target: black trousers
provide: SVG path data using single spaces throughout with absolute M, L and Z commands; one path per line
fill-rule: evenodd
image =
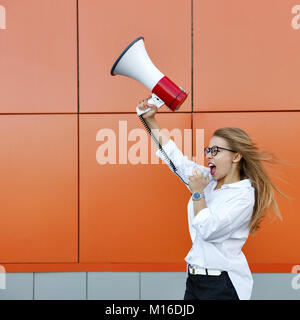
M 184 300 L 239 300 L 237 293 L 226 271 L 222 271 L 221 275 L 217 276 L 205 275 L 194 275 L 189 273 L 186 282 L 186 290 L 184 296 Z

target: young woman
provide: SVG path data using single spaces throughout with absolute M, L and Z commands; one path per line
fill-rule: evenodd
M 188 204 L 188 219 L 190 235 L 193 243 L 192 247 L 185 259 L 187 263 L 187 273 L 186 288 L 184 300 L 217 299 L 250 299 L 252 290 L 253 280 L 246 258 L 241 250 L 250 233 L 255 233 L 268 208 L 272 207 L 276 216 L 281 219 L 281 215 L 274 196 L 274 189 L 283 196 L 289 198 L 278 190 L 266 173 L 261 161 L 266 161 L 270 163 L 282 163 L 271 153 L 258 150 L 246 132 L 239 128 L 227 127 L 216 130 L 210 140 L 209 145 L 204 151 L 207 163 L 210 168 L 210 175 L 205 179 L 200 168 L 204 168 L 187 159 L 170 138 L 162 134 L 155 118 L 156 107 L 147 103 L 148 97 L 137 106 L 141 110 L 145 110 L 150 107 L 150 111 L 142 115 L 154 135 L 160 142 L 164 150 L 177 168 L 179 174 L 184 181 L 188 181 L 188 187 L 192 194 Z M 159 149 L 156 155 L 164 159 Z M 194 168 L 191 175 L 190 167 Z

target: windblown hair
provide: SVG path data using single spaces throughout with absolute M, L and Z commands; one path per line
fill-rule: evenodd
M 267 214 L 270 207 L 271 207 L 276 217 L 282 220 L 282 216 L 275 198 L 274 191 L 275 190 L 283 197 L 291 199 L 291 198 L 280 191 L 274 184 L 266 172 L 266 171 L 263 161 L 271 164 L 291 165 L 278 159 L 278 158 L 274 153 L 267 151 L 257 149 L 257 144 L 253 142 L 247 133 L 243 129 L 232 127 L 224 127 L 216 130 L 213 135 L 214 136 L 220 137 L 226 140 L 230 149 L 234 150 L 242 155 L 242 157 L 239 163 L 240 175 L 240 179 L 250 179 L 251 183 L 255 190 L 255 202 L 252 217 L 249 224 L 250 233 L 254 234 L 259 228 L 260 223 Z

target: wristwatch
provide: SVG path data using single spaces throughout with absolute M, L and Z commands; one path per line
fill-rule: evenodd
M 194 192 L 192 195 L 192 200 L 201 200 L 199 199 L 204 198 L 204 194 L 203 194 L 199 192 Z

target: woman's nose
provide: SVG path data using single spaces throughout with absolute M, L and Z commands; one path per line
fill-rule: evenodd
M 208 159 L 212 157 L 211 150 L 209 150 L 211 151 L 206 154 L 206 158 Z
M 209 153 L 206 155 L 206 159 L 208 163 L 212 158 L 211 153 Z

